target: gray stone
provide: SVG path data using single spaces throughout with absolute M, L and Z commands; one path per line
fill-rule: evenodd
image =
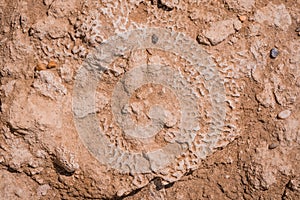
M 152 43 L 155 44 L 158 42 L 158 38 L 154 33 L 151 38 L 152 39 Z
M 279 55 L 279 50 L 276 48 L 272 48 L 270 52 L 270 57 L 274 59 L 275 58 Z

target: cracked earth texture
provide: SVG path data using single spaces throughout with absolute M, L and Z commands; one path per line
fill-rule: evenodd
M 211 1 L 207 0 L 115 0 L 87 1 L 71 0 L 0 0 L 0 7 L 0 170 L 0 199 L 122 199 L 126 200 L 211 199 L 274 199 L 295 200 L 300 199 L 300 1 L 224 0 Z

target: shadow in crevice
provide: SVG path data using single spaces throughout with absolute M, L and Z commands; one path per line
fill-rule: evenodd
M 170 188 L 174 185 L 174 181 L 173 183 L 166 184 L 168 185 L 163 185 L 162 183 L 162 179 L 158 177 L 153 179 L 149 182 L 151 183 L 151 182 L 155 185 L 155 189 L 158 191 L 162 189 L 166 189 Z M 117 196 L 111 198 L 107 198 L 104 200 L 122 200 L 127 197 L 133 196 L 140 192 L 143 188 L 147 187 L 147 185 L 141 188 L 137 188 L 139 189 L 134 190 L 128 194 L 124 195 L 119 197 Z
M 58 164 L 56 164 L 58 163 L 54 161 L 53 164 L 54 167 L 56 172 L 61 175 L 70 176 L 72 176 L 73 175 L 75 171 L 73 172 L 69 172 Z
M 174 184 L 174 182 L 170 183 L 166 185 L 163 185 L 162 183 L 162 179 L 158 177 L 159 178 L 155 178 L 151 181 L 153 181 L 153 183 L 156 187 L 155 189 L 158 191 L 162 189 L 166 189 L 172 187 Z
M 158 8 L 163 10 L 166 11 L 172 11 L 174 8 L 169 7 L 161 2 L 161 0 L 152 0 L 152 5 L 157 5 Z
M 144 188 L 142 187 L 143 188 L 139 188 L 135 190 L 134 190 L 128 194 L 124 195 L 120 197 L 116 196 L 112 198 L 108 198 L 105 200 L 122 200 L 127 197 L 136 195 L 138 193 Z

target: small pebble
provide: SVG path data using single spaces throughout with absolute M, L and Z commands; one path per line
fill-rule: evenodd
M 39 71 L 47 69 L 46 64 L 42 63 L 38 63 L 36 67 L 35 66 L 35 71 Z
M 240 17 L 239 15 L 239 19 L 242 23 L 243 22 L 247 20 L 247 16 L 243 15 L 241 15 Z
M 273 143 L 269 145 L 268 148 L 271 149 L 275 149 L 278 145 L 279 144 Z
M 294 31 L 299 32 L 300 32 L 300 27 L 299 27 Z
M 48 69 L 55 68 L 58 66 L 57 62 L 53 61 L 49 61 L 49 62 L 47 66 Z
M 158 38 L 154 33 L 151 38 L 153 44 L 156 44 L 158 42 Z
M 283 111 L 278 114 L 278 118 L 280 119 L 284 119 L 288 118 L 291 114 L 291 111 L 289 110 L 285 110 Z
M 270 52 L 270 57 L 272 58 L 276 58 L 279 54 L 279 52 L 277 48 L 272 48 Z

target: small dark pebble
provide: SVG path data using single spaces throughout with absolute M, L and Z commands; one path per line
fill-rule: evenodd
M 271 149 L 275 149 L 278 145 L 279 144 L 273 143 L 269 145 L 268 148 Z
M 151 38 L 153 44 L 156 44 L 158 42 L 158 38 L 154 33 Z
M 296 32 L 300 32 L 300 27 L 297 27 L 299 28 L 296 28 L 295 32 L 296 30 Z
M 272 48 L 270 52 L 270 57 L 272 58 L 276 58 L 279 54 L 279 52 L 277 48 Z

